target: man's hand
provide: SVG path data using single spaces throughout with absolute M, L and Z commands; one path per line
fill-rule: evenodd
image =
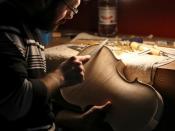
M 90 107 L 92 108 L 90 108 L 80 116 L 83 118 L 81 118 L 82 120 L 82 125 L 87 126 L 86 128 L 90 128 L 88 129 L 94 128 L 98 128 L 99 125 L 103 123 L 104 123 L 104 119 L 106 115 L 106 114 L 109 110 L 111 106 L 112 105 L 110 101 L 106 102 L 104 105 L 96 106 L 98 105 L 92 106 Z
M 82 82 L 84 79 L 84 74 L 85 70 L 83 64 L 87 62 L 90 58 L 90 56 L 88 55 L 84 55 L 86 56 L 74 56 L 60 64 L 60 66 L 58 68 L 62 74 L 64 79 L 63 80 L 63 85 L 61 86 L 67 86 L 76 84 Z
M 55 121 L 57 126 L 59 127 L 63 127 L 69 129 L 73 131 L 112 131 L 112 129 L 109 124 L 104 121 L 107 112 L 108 112 L 112 105 L 110 101 L 109 101 L 104 104 L 99 106 L 95 105 L 96 106 L 91 106 L 89 109 L 82 113 L 78 112 L 76 112 L 68 110 L 59 111 L 56 116 L 56 121 Z

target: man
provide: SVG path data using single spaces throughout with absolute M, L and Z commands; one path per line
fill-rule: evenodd
M 0 60 L 1 58 L 0 71 L 1 76 L 0 79 L 1 84 L 0 99 L 0 127 L 7 131 L 11 130 L 24 131 L 40 131 L 55 130 L 55 122 L 60 127 L 67 127 L 71 129 L 97 129 L 96 127 L 92 128 L 95 122 L 102 119 L 106 110 L 110 107 L 111 103 L 108 102 L 100 106 L 92 106 L 84 112 L 75 112 L 71 110 L 67 110 L 64 108 L 54 114 L 51 107 L 50 98 L 52 93 L 62 87 L 69 85 L 76 84 L 83 81 L 84 77 L 84 69 L 83 64 L 90 59 L 90 56 L 74 56 L 60 64 L 57 69 L 47 74 L 46 72 L 46 68 L 44 52 L 44 48 L 42 45 L 38 34 L 39 30 L 49 31 L 53 31 L 63 22 L 68 19 L 72 19 L 74 14 L 78 13 L 77 8 L 80 4 L 80 0 L 5 0 L 0 3 Z

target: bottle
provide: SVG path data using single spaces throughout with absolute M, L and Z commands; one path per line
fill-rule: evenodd
M 116 35 L 117 33 L 117 29 L 118 31 L 117 26 L 117 0 L 98 0 L 98 34 L 101 36 L 112 37 Z

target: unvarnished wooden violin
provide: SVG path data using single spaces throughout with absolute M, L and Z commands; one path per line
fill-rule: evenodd
M 154 129 L 159 122 L 162 114 L 163 106 L 163 101 L 161 96 L 152 86 L 141 83 L 136 80 L 134 81 L 128 81 L 122 74 L 123 65 L 122 61 L 116 58 L 111 50 L 107 46 L 103 46 L 99 52 L 93 57 L 84 65 L 85 69 L 85 79 L 82 83 L 72 86 L 61 89 L 61 93 L 65 100 L 70 103 L 79 106 L 83 109 L 89 105 L 100 105 L 109 100 L 112 102 L 112 107 L 108 113 L 106 117 L 106 121 L 110 124 L 114 131 L 150 131 Z M 86 55 L 91 53 L 98 45 L 94 45 L 86 48 L 79 53 L 79 55 Z

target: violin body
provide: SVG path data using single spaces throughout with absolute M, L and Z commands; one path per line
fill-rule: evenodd
M 121 60 L 116 59 L 112 52 L 108 47 L 104 46 L 97 54 L 84 65 L 85 69 L 85 79 L 82 83 L 72 86 L 61 89 L 61 93 L 64 99 L 68 102 L 75 105 L 79 106 L 83 109 L 90 105 L 100 105 L 104 103 L 109 100 L 112 102 L 112 107 L 108 113 L 107 112 L 106 121 L 110 124 L 114 131 L 150 131 L 154 129 L 158 123 L 160 118 L 162 114 L 163 106 L 163 101 L 161 96 L 152 86 L 141 83 L 137 81 L 128 81 L 124 78 L 122 74 L 122 70 L 123 64 Z M 83 55 L 90 54 L 97 46 L 89 46 L 82 51 L 79 55 Z

